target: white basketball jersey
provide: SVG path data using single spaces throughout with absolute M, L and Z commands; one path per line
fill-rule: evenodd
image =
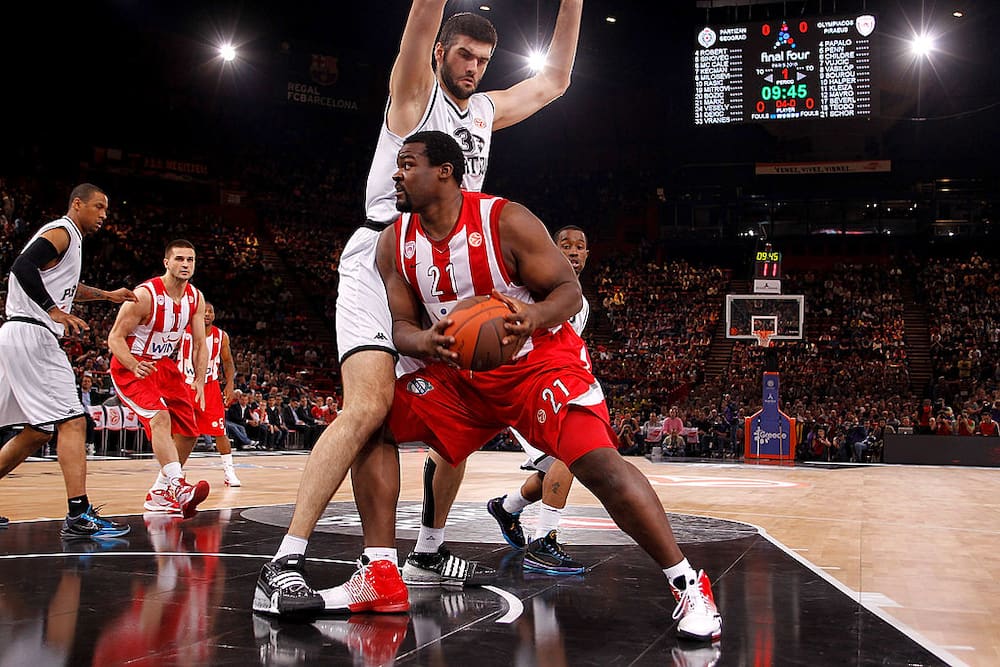
M 397 169 L 396 162 L 398 153 L 405 137 L 420 131 L 435 130 L 447 133 L 456 139 L 465 156 L 465 171 L 462 186 L 466 191 L 480 192 L 483 186 L 489 155 L 495 109 L 489 96 L 484 93 L 475 93 L 468 100 L 468 106 L 464 112 L 459 109 L 435 81 L 427 106 L 418 125 L 410 131 L 401 136 L 390 131 L 387 126 L 387 117 L 390 100 L 387 104 L 366 188 L 366 215 L 369 220 L 380 223 L 389 223 L 400 215 L 395 206 L 395 191 L 392 176 Z
M 82 261 L 82 234 L 70 218 L 64 216 L 41 227 L 25 245 L 25 249 L 43 234 L 52 229 L 63 228 L 67 230 L 70 240 L 67 250 L 53 267 L 39 272 L 46 290 L 59 309 L 66 313 L 70 313 L 80 277 Z M 11 272 L 5 309 L 7 318 L 16 317 L 24 317 L 37 320 L 47 326 L 59 337 L 64 333 L 64 326 L 53 321 L 43 309 L 27 295 L 14 274 Z
M 583 332 L 589 320 L 590 308 L 589 303 L 585 296 L 582 299 L 582 306 L 579 312 L 569 319 L 570 324 L 576 333 L 582 337 Z

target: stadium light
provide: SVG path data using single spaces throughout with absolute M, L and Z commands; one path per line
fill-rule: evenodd
M 528 65 L 533 74 L 542 70 L 546 64 L 547 58 L 545 53 L 538 51 L 532 51 L 528 57 Z
M 236 48 L 231 44 L 227 43 L 219 46 L 219 53 L 222 58 L 225 62 L 230 62 L 234 61 L 237 55 Z
M 923 33 L 914 36 L 911 42 L 911 50 L 914 55 L 918 57 L 929 58 L 931 53 L 935 50 L 935 42 L 933 37 L 927 33 Z

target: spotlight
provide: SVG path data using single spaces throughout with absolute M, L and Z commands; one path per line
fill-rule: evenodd
M 546 64 L 546 54 L 538 51 L 533 51 L 528 57 L 528 66 L 533 73 L 536 73 L 542 70 Z
M 935 50 L 933 37 L 925 33 L 924 34 L 916 35 L 911 42 L 911 49 L 914 54 L 921 57 L 928 57 Z
M 219 47 L 219 51 L 220 55 L 225 62 L 232 62 L 236 57 L 237 53 L 235 47 L 230 44 L 224 44 Z

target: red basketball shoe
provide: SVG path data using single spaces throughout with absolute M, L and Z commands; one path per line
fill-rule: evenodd
M 377 612 L 388 613 L 408 611 L 410 607 L 408 591 L 395 563 L 387 560 L 370 561 L 365 555 L 358 560 L 358 569 L 350 579 L 340 586 L 318 591 L 323 598 L 326 612 Z
M 179 506 L 184 518 L 192 518 L 197 512 L 197 505 L 204 501 L 209 494 L 210 487 L 206 481 L 199 481 L 194 485 L 187 483 L 184 479 L 180 479 L 178 483 L 170 487 L 170 491 Z
M 717 641 L 721 636 L 722 619 L 714 600 L 710 582 L 703 570 L 691 574 L 687 577 L 685 589 L 679 589 L 671 581 L 671 588 L 677 604 L 672 616 L 674 620 L 678 620 L 678 636 L 701 641 Z

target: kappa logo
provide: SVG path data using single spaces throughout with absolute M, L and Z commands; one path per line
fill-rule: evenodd
M 468 237 L 468 242 L 470 246 L 479 248 L 483 242 L 483 238 L 481 234 L 477 232 L 472 232 Z
M 374 337 L 375 340 L 388 341 L 388 337 L 381 331 L 376 333 Z
M 416 246 L 415 241 L 407 241 L 404 246 L 404 256 L 406 259 L 410 259 L 414 257 L 416 249 L 415 246 Z
M 421 396 L 428 393 L 434 389 L 430 382 L 423 378 L 418 377 L 411 380 L 407 385 L 407 391 L 413 394 Z

